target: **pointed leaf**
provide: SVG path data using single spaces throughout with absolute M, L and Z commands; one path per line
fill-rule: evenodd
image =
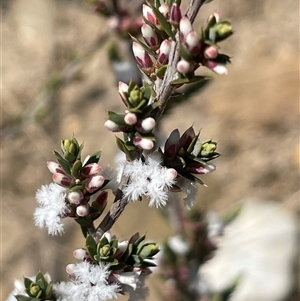
M 90 158 L 85 162 L 84 166 L 85 166 L 92 163 L 98 163 L 100 159 L 101 155 L 101 151 L 98 151 L 96 152 L 90 156 Z
M 69 175 L 71 175 L 71 166 L 69 162 L 61 156 L 58 152 L 54 151 L 53 152 L 58 162 L 61 166 L 64 171 Z

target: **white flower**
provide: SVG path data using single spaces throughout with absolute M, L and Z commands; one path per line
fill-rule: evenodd
M 199 271 L 199 279 L 208 285 L 210 291 L 215 292 L 221 292 L 228 288 L 238 279 L 237 286 L 232 295 L 229 301 L 279 301 L 284 299 L 288 294 L 293 282 L 293 265 L 297 250 L 297 224 L 293 216 L 278 206 L 278 204 L 270 202 L 256 202 L 252 200 L 248 200 L 243 205 L 241 212 L 235 220 L 225 228 L 224 236 L 220 238 L 219 244 L 215 256 L 201 267 Z
M 65 202 L 66 194 L 66 189 L 54 183 L 49 184 L 51 185 L 43 185 L 36 193 L 36 197 L 37 203 L 41 206 L 35 209 L 34 216 L 35 225 L 41 228 L 45 227 L 48 229 L 48 233 L 52 235 L 62 234 L 64 232 L 63 225 L 61 218 L 68 210 Z
M 132 162 L 128 162 L 124 165 L 119 167 L 119 175 L 119 180 L 122 174 L 129 177 L 130 181 L 124 189 L 123 191 L 124 195 L 129 201 L 133 200 L 137 200 L 144 195 L 149 199 L 149 206 L 153 206 L 160 207 L 165 205 L 169 197 L 169 188 L 176 183 L 175 179 L 177 175 L 175 172 L 170 173 L 168 168 L 165 167 L 160 164 L 162 159 L 158 153 L 152 153 L 146 158 L 146 162 L 142 162 L 141 160 L 136 160 Z M 173 174 L 173 177 L 169 176 Z
M 61 296 L 60 301 L 72 301 L 76 300 L 93 301 L 102 301 L 109 300 L 118 296 L 119 286 L 116 284 L 109 284 L 108 279 L 110 272 L 108 269 L 108 266 L 97 265 L 93 265 L 85 261 L 76 264 L 73 269 L 72 277 L 73 281 L 68 283 L 63 282 L 59 284 L 54 286 L 55 293 Z
M 179 255 L 186 255 L 190 248 L 188 244 L 184 241 L 181 235 L 175 235 L 177 236 L 173 236 L 168 239 L 168 244 L 170 248 L 171 248 L 173 252 Z

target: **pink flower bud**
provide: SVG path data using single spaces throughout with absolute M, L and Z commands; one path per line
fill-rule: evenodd
M 74 269 L 76 265 L 74 264 L 68 264 L 66 267 L 66 271 L 69 275 L 73 275 L 74 273 Z
M 57 184 L 64 187 L 69 187 L 72 181 L 70 177 L 67 176 L 60 173 L 54 173 L 52 177 L 52 180 Z
M 146 118 L 141 122 L 141 127 L 145 132 L 149 132 L 152 131 L 156 124 L 156 122 L 154 118 L 150 117 Z
M 76 205 L 80 204 L 80 203 L 83 198 L 83 193 L 80 191 L 71 191 L 73 192 L 69 192 L 67 198 L 69 202 L 73 204 L 78 204 Z
M 82 248 L 78 248 L 80 249 L 77 249 L 73 251 L 73 255 L 76 259 L 84 261 L 82 260 L 89 258 L 89 253 L 85 250 L 87 249 Z
M 86 205 L 79 205 L 76 209 L 76 214 L 81 217 L 87 216 L 89 214 L 90 210 L 90 205 L 88 204 L 84 204 Z
M 168 63 L 169 55 L 171 47 L 171 45 L 170 41 L 166 39 L 166 40 L 163 41 L 160 46 L 159 51 L 157 62 L 161 65 L 164 65 Z
M 174 180 L 177 176 L 178 174 L 176 170 L 172 168 L 168 168 L 170 169 L 167 169 L 166 173 L 166 177 L 171 180 Z
M 169 17 L 169 13 L 170 9 L 168 4 L 167 3 L 163 3 L 159 8 L 159 11 L 168 19 Z
M 47 167 L 51 173 L 60 173 L 66 175 L 66 174 L 62 168 L 58 163 L 51 161 L 47 161 Z
M 198 34 L 193 30 L 186 35 L 185 42 L 190 53 L 194 55 L 198 54 L 200 50 L 200 38 Z
M 176 3 L 173 3 L 170 10 L 170 22 L 174 27 L 178 27 L 179 24 L 182 17 L 180 6 Z
M 126 98 L 124 93 L 127 93 L 128 91 L 129 86 L 125 83 L 121 81 L 119 81 L 118 90 L 120 96 L 123 102 L 126 106 L 128 106 L 128 102 Z
M 144 68 L 149 68 L 153 67 L 153 63 L 150 56 L 149 55 L 144 49 L 141 45 L 136 42 L 133 42 L 133 46 L 132 47 L 134 55 L 139 65 Z
M 158 21 L 152 9 L 148 6 L 144 4 L 143 5 L 142 10 L 143 16 L 145 19 L 154 25 L 157 25 L 158 23 Z
M 128 247 L 129 243 L 129 241 L 121 241 L 123 242 L 118 242 L 118 248 L 115 254 L 115 258 L 117 259 L 121 258 L 123 254 L 124 254 Z
M 209 59 L 213 59 L 217 57 L 218 55 L 218 51 L 215 47 L 211 46 L 209 46 L 204 50 L 204 54 L 205 58 Z
M 119 132 L 121 131 L 118 125 L 114 122 L 110 120 L 107 120 L 104 124 L 105 128 L 113 132 Z
M 48 284 L 50 284 L 52 282 L 52 278 L 49 272 L 46 272 L 44 275 L 44 277 Z
M 101 170 L 102 169 L 100 165 L 96 163 L 92 163 L 88 164 L 81 169 L 81 175 L 82 175 L 86 177 L 88 177 L 98 174 Z
M 210 60 L 206 62 L 205 66 L 210 69 L 216 73 L 220 75 L 227 75 L 228 73 L 228 71 L 225 65 L 223 64 L 217 63 L 213 61 L 210 61 Z
M 220 12 L 216 10 L 213 15 L 215 17 L 216 21 L 216 23 L 219 23 L 220 21 Z
M 215 170 L 216 168 L 216 166 L 212 164 L 201 165 L 200 163 L 193 163 L 195 164 L 191 164 L 187 167 L 187 171 L 188 171 L 195 174 L 207 174 Z
M 154 145 L 154 142 L 151 140 L 147 138 L 138 137 L 134 137 L 133 142 L 133 144 L 140 148 L 145 150 L 149 150 L 153 149 Z
M 126 124 L 131 125 L 133 125 L 137 123 L 137 118 L 136 114 L 132 113 L 128 112 L 130 113 L 128 113 L 124 116 L 124 120 Z
M 149 25 L 147 24 L 143 24 L 141 28 L 142 35 L 144 39 L 148 46 L 150 46 L 153 50 L 157 50 L 159 47 L 159 41 L 158 36 L 154 29 Z
M 88 179 L 88 183 L 87 181 L 86 186 L 87 191 L 91 193 L 97 190 L 103 185 L 104 181 L 105 180 L 103 176 L 100 175 L 96 175 Z
M 181 60 L 177 63 L 177 69 L 180 73 L 185 74 L 190 73 L 192 71 L 191 68 L 192 67 L 191 63 L 183 59 Z
M 187 36 L 187 35 L 192 29 L 192 25 L 190 21 L 187 17 L 186 18 L 185 16 L 181 18 L 179 25 L 179 30 L 183 39 Z

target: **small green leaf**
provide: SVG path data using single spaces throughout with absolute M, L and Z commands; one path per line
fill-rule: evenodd
M 86 239 L 86 247 L 91 257 L 94 258 L 94 257 L 97 253 L 97 245 L 94 239 L 91 235 L 88 235 Z
M 82 167 L 82 163 L 81 160 L 76 160 L 73 165 L 71 171 L 71 175 L 74 177 L 78 177 L 78 176 L 80 172 Z
M 112 111 L 110 111 L 108 112 L 109 120 L 110 120 L 114 122 L 119 125 L 122 125 L 127 126 L 127 125 L 124 120 L 124 115 L 118 114 Z
M 167 65 L 163 65 L 163 66 L 159 68 L 156 72 L 156 74 L 159 78 L 163 78 L 163 76 L 164 76 L 167 69 Z
M 71 166 L 69 162 L 61 156 L 58 152 L 54 151 L 53 152 L 58 162 L 61 166 L 64 171 L 69 175 L 71 175 Z
M 179 79 L 174 80 L 170 83 L 171 85 L 184 84 L 188 84 L 198 82 L 211 80 L 211 77 L 205 76 L 201 76 L 195 75 L 191 78 L 186 78 L 188 77 L 181 78 L 177 78 Z

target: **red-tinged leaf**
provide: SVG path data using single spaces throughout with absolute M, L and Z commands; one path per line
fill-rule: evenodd
M 195 136 L 195 132 L 193 128 L 194 127 L 191 127 L 187 129 L 183 134 L 180 139 L 180 146 L 184 148 L 186 150 L 188 148 L 192 141 Z

